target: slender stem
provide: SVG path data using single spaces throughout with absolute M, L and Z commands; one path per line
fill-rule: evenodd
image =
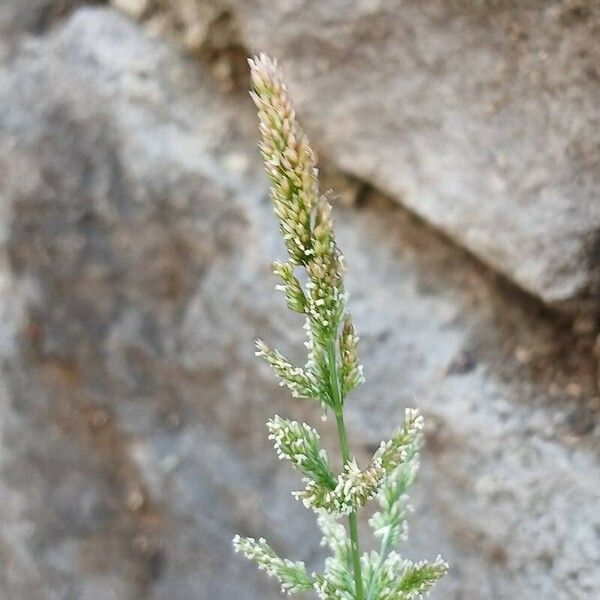
M 343 463 L 345 465 L 349 462 L 350 456 L 345 427 L 342 404 L 342 399 L 337 368 L 337 363 L 335 343 L 335 339 L 329 344 L 328 351 L 328 357 L 331 387 L 335 406 L 335 415 Z M 360 554 L 356 512 L 352 512 L 348 517 L 353 565 L 355 585 L 356 600 L 364 600 L 364 595 L 362 577 L 360 562 Z
M 362 576 L 360 564 L 360 554 L 358 536 L 357 519 L 356 512 L 353 512 L 348 516 L 354 574 L 356 593 L 356 600 L 364 600 Z M 346 437 L 345 426 L 342 411 L 336 415 L 336 420 L 342 455 L 345 465 L 349 460 L 349 451 Z

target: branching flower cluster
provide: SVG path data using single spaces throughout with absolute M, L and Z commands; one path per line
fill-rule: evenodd
M 331 552 L 322 573 L 308 573 L 303 563 L 280 558 L 264 540 L 235 536 L 234 549 L 257 562 L 259 567 L 280 581 L 282 592 L 289 594 L 313 590 L 321 600 L 407 600 L 423 597 L 448 569 L 446 564 L 439 556 L 435 561 L 414 563 L 403 558 L 394 550 L 406 537 L 407 489 L 415 479 L 424 420 L 417 410 L 407 409 L 403 423 L 387 442 L 383 441 L 364 470 L 351 455 L 347 441 L 343 409 L 346 396 L 364 381 L 357 354 L 358 337 L 347 309 L 347 296 L 343 286 L 344 259 L 335 242 L 329 196 L 319 192 L 315 154 L 300 126 L 276 62 L 263 54 L 249 61 L 253 88 L 251 95 L 258 109 L 261 137 L 260 149 L 271 181 L 271 197 L 288 257 L 287 262 L 274 262 L 273 271 L 280 281 L 276 288 L 284 293 L 288 308 L 305 316 L 307 359 L 305 366 L 295 366 L 279 352 L 257 340 L 257 354 L 267 362 L 295 397 L 315 400 L 335 415 L 343 464 L 341 472 L 336 474 L 330 465 L 317 431 L 309 425 L 275 415 L 266 425 L 278 457 L 289 461 L 302 477 L 303 489 L 293 493 L 306 507 L 316 511 L 324 542 Z M 380 544 L 380 550 L 360 555 L 356 512 L 373 498 L 380 507 L 368 522 Z M 348 530 L 336 520 L 343 516 L 348 517 Z M 299 268 L 305 271 L 304 286 L 297 277 Z

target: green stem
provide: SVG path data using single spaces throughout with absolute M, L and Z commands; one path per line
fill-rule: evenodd
M 350 456 L 345 427 L 343 412 L 343 401 L 340 388 L 338 375 L 335 343 L 335 339 L 329 344 L 328 351 L 328 357 L 331 387 L 335 408 L 336 421 L 341 451 L 344 466 L 349 462 Z M 353 565 L 356 596 L 356 600 L 364 600 L 364 595 L 362 577 L 360 562 L 360 553 L 358 535 L 357 519 L 356 512 L 352 512 L 348 517 Z

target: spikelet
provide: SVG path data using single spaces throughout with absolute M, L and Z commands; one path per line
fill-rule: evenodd
M 358 337 L 355 332 L 354 326 L 351 318 L 348 314 L 344 321 L 342 331 L 339 340 L 339 349 L 341 360 L 341 381 L 343 394 L 344 396 L 364 382 L 363 367 L 359 364 L 357 354 Z
M 275 288 L 285 293 L 286 301 L 288 308 L 295 312 L 303 313 L 306 311 L 307 301 L 303 290 L 298 280 L 294 274 L 293 265 L 289 263 L 284 263 L 277 261 L 273 261 L 273 271 L 283 282 Z

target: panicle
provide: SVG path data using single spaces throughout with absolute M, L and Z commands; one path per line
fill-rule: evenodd
M 289 309 L 305 315 L 308 357 L 304 368 L 295 366 L 279 352 L 270 348 L 260 340 L 256 341 L 257 354 L 268 363 L 295 397 L 315 399 L 336 414 L 344 463 L 342 472 L 336 475 L 331 470 L 317 431 L 309 425 L 275 416 L 266 424 L 278 458 L 289 460 L 301 474 L 304 489 L 292 495 L 317 513 L 318 524 L 323 534 L 322 544 L 329 547 L 331 554 L 326 560 L 324 571 L 309 576 L 303 563 L 280 558 L 263 539 L 234 537 L 234 547 L 280 581 L 282 591 L 289 594 L 313 589 L 321 600 L 412 600 L 423 597 L 448 568 L 440 557 L 432 563 L 406 561 L 392 549 L 406 536 L 407 489 L 416 477 L 424 421 L 417 410 L 408 409 L 403 423 L 387 442 L 382 442 L 367 468 L 361 471 L 355 459 L 350 459 L 343 423 L 343 408 L 345 396 L 365 380 L 357 353 L 358 337 L 347 309 L 347 297 L 344 287 L 344 258 L 335 241 L 329 194 L 320 195 L 315 155 L 299 123 L 277 63 L 263 53 L 249 61 L 252 84 L 251 96 L 258 110 L 261 137 L 260 148 L 271 184 L 271 198 L 288 257 L 286 262 L 273 262 L 273 272 L 281 280 L 276 288 L 283 292 Z M 380 509 L 368 520 L 381 545 L 380 551 L 359 556 L 355 512 L 376 496 Z M 350 514 L 350 535 L 334 519 Z M 305 269 L 306 277 L 296 278 L 299 268 Z M 362 581 L 367 583 L 364 596 Z

